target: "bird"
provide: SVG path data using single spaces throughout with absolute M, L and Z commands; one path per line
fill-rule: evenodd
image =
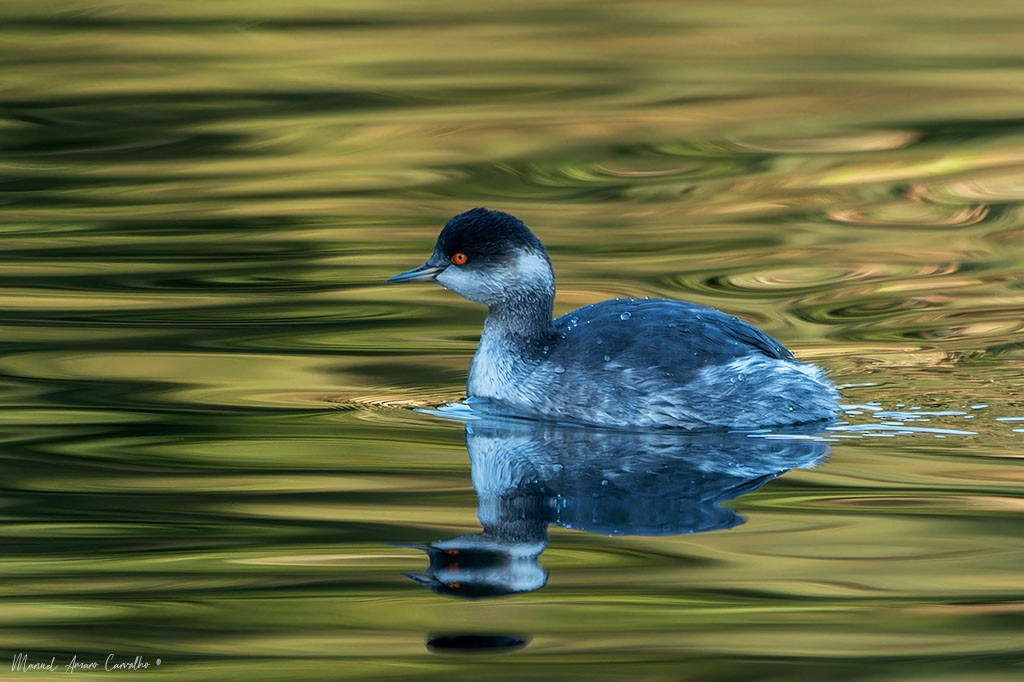
M 388 283 L 433 282 L 489 309 L 467 377 L 467 396 L 478 405 L 523 418 L 613 429 L 677 428 L 682 429 L 753 429 L 833 420 L 839 412 L 838 393 L 822 368 L 799 361 L 780 343 L 751 324 L 713 308 L 689 302 L 663 298 L 620 298 L 593 303 L 554 319 L 555 276 L 547 250 L 525 223 L 509 213 L 476 207 L 452 217 L 441 230 L 429 259 L 424 264 L 386 279 Z

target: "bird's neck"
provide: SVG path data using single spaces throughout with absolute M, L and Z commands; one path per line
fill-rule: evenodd
M 515 296 L 490 304 L 483 335 L 499 335 L 520 344 L 524 344 L 549 338 L 554 332 L 553 317 L 554 291 L 527 290 L 518 292 Z

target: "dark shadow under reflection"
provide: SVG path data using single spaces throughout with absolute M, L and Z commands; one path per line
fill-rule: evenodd
M 479 498 L 478 517 L 484 531 L 435 541 L 420 547 L 430 559 L 426 570 L 406 576 L 437 593 L 466 598 L 496 597 L 539 590 L 546 584 L 547 574 L 537 560 L 547 545 L 549 524 L 596 534 L 662 536 L 728 529 L 744 522 L 744 518 L 721 504 L 756 489 L 790 469 L 812 467 L 828 455 L 827 443 L 809 437 L 816 429 L 766 434 L 715 432 L 693 433 L 631 433 L 567 427 L 526 421 L 486 419 L 467 423 L 466 434 L 473 484 Z
M 426 643 L 428 650 L 437 653 L 468 654 L 478 653 L 483 654 L 505 653 L 515 651 L 526 646 L 530 640 L 529 636 L 507 635 L 465 634 L 432 634 L 427 637 Z

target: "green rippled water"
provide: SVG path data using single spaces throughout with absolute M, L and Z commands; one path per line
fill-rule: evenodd
M 499 7 L 467 2 L 34 2 L 7 0 L 0 8 L 0 645 L 3 679 L 51 678 L 72 661 L 146 662 L 135 672 L 75 671 L 91 678 L 117 674 L 187 680 L 771 680 L 1004 681 L 1024 675 L 1020 525 L 1024 412 L 1022 333 L 1024 241 L 1024 132 L 1019 2 L 671 3 L 520 2 Z M 531 225 L 549 247 L 559 280 L 558 313 L 613 296 L 669 296 L 719 307 L 760 325 L 844 386 L 844 419 L 827 432 L 716 439 L 602 438 L 466 422 L 417 411 L 459 400 L 484 311 L 435 287 L 382 287 L 384 277 L 422 262 L 447 217 L 479 204 L 514 212 Z M 528 462 L 526 473 L 496 477 L 507 463 Z M 16 669 L 24 664 L 55 662 L 58 672 Z

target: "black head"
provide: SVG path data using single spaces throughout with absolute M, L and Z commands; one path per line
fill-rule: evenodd
M 544 253 L 544 246 L 522 221 L 508 213 L 480 208 L 475 208 L 452 217 L 440 233 L 435 246 L 434 256 L 450 262 L 457 253 L 464 253 L 468 263 L 484 264 L 513 260 L 520 251 Z
M 438 594 L 467 599 L 493 598 L 541 589 L 547 582 L 548 572 L 539 564 L 538 557 L 544 546 L 536 546 L 535 550 L 521 555 L 513 555 L 517 550 L 522 551 L 522 547 L 513 543 L 505 546 L 481 534 L 457 537 L 443 542 L 443 548 L 435 544 L 419 548 L 426 553 L 431 565 L 423 572 L 404 576 Z
M 491 305 L 509 297 L 522 297 L 525 292 L 542 292 L 544 300 L 554 295 L 554 280 L 549 259 L 543 245 L 521 220 L 507 213 L 480 208 L 476 208 L 452 217 L 440 233 L 430 259 L 422 266 L 389 278 L 388 283 L 434 280 L 467 299 Z

